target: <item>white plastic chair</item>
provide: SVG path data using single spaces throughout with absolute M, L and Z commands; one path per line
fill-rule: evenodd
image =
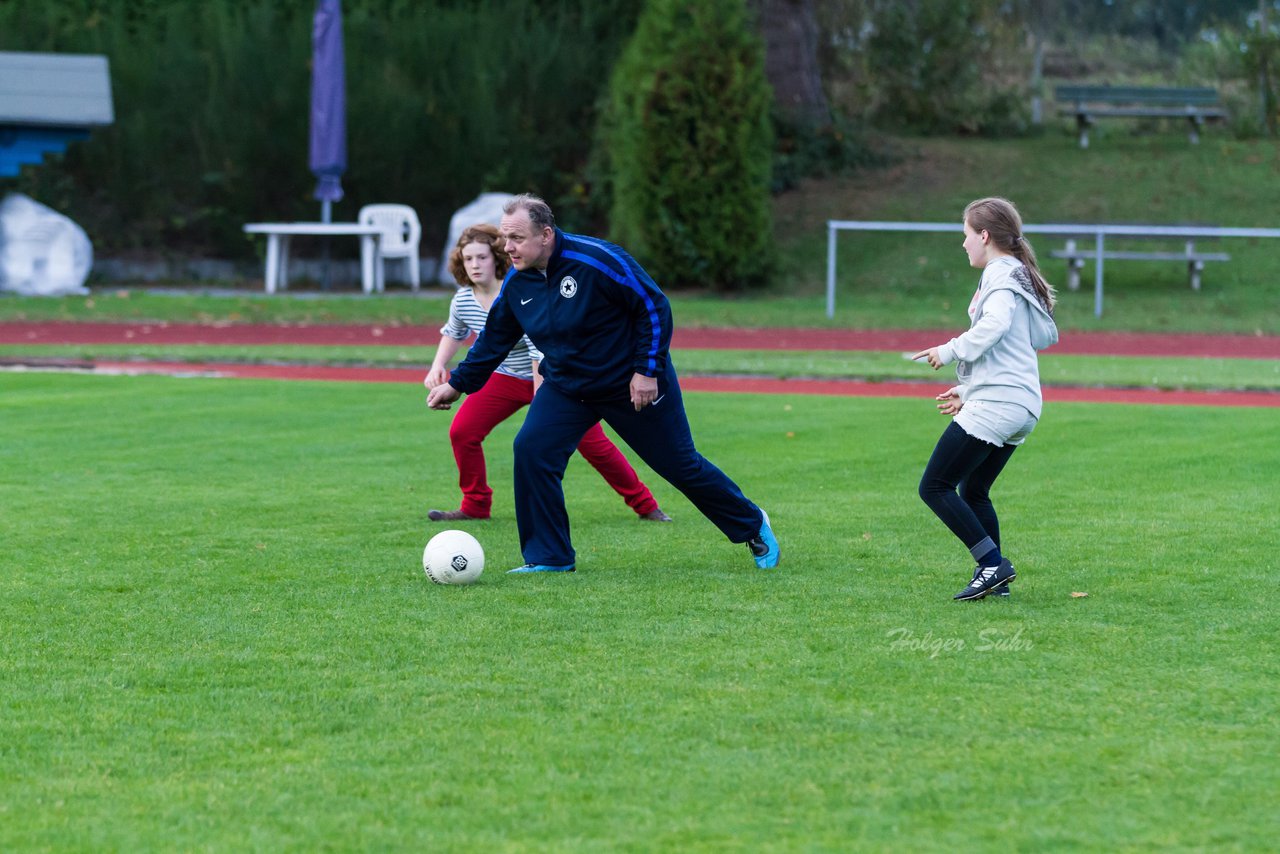
M 407 263 L 408 279 L 413 291 L 418 291 L 420 286 L 419 247 L 421 228 L 419 218 L 412 207 L 399 204 L 374 204 L 361 207 L 357 221 L 362 225 L 372 225 L 382 228 L 376 258 L 361 257 L 367 272 L 372 273 L 372 264 L 381 265 L 381 275 L 374 279 L 380 283 L 385 283 L 385 259 L 405 259 Z

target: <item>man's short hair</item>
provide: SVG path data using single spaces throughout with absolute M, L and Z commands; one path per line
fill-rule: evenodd
M 555 218 L 550 206 L 539 196 L 530 193 L 518 194 L 506 203 L 503 208 L 504 214 L 511 215 L 518 210 L 526 211 L 535 230 L 540 231 L 545 228 L 555 228 Z

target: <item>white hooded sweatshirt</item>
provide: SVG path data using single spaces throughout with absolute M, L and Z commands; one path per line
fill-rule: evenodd
M 1000 256 L 989 262 L 983 271 L 978 289 L 968 309 L 972 324 L 968 331 L 938 348 L 943 365 L 956 361 L 959 384 L 952 391 L 958 394 L 962 403 L 973 400 L 1015 403 L 1024 407 L 1037 419 L 1041 417 L 1042 399 L 1036 351 L 1047 348 L 1058 341 L 1058 332 L 1052 316 L 1037 297 L 1027 268 L 1013 256 Z

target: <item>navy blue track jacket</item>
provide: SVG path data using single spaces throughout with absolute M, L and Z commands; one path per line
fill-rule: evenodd
M 598 239 L 556 231 L 554 249 L 544 275 L 540 270 L 509 271 L 488 316 L 485 328 L 448 382 L 464 394 L 478 390 L 525 333 L 545 357 L 540 367 L 544 381 L 567 395 L 583 401 L 629 398 L 632 374 L 660 377 L 667 368 L 672 327 L 671 309 L 665 295 L 625 249 Z

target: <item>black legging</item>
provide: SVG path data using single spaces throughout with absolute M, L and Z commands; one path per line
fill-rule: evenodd
M 1017 445 L 996 446 L 972 437 L 953 421 L 939 439 L 922 476 L 919 486 L 919 496 L 963 544 L 971 550 L 989 536 L 997 549 L 1000 545 L 998 517 L 989 496 L 990 488 L 1016 449 Z

